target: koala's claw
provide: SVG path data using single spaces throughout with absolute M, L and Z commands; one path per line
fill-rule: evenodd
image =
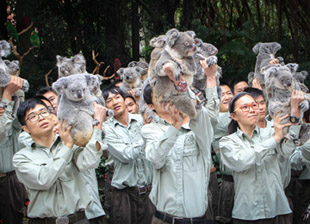
M 216 64 L 217 64 L 218 59 L 217 58 L 216 56 L 211 56 L 207 58 L 206 61 L 208 65 L 208 66 L 212 66 Z
M 99 124 L 99 121 L 96 119 L 94 119 L 93 122 L 93 126 L 95 126 Z
M 110 117 L 114 116 L 114 111 L 110 109 L 109 108 L 106 112 L 106 116 Z
M 309 102 L 305 100 L 306 101 L 301 102 L 299 105 L 300 110 L 303 112 L 304 112 L 309 109 Z

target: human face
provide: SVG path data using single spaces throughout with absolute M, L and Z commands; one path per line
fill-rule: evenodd
M 230 86 L 224 85 L 219 86 L 221 87 L 222 91 L 222 96 L 220 106 L 220 112 L 228 112 L 229 108 L 229 104 L 233 96 L 233 93 L 232 93 L 230 88 L 228 87 Z
M 267 105 L 265 100 L 263 96 L 259 96 L 255 98 L 255 101 L 258 103 L 259 107 L 258 113 L 259 115 L 259 121 L 261 121 L 265 120 L 265 119 L 267 112 Z
M 138 112 L 138 105 L 134 102 L 132 98 L 128 97 L 126 99 L 125 97 L 125 102 L 128 112 L 133 114 L 137 114 Z
M 58 104 L 57 100 L 58 100 L 57 96 L 54 92 L 50 91 L 48 92 L 47 92 L 43 94 L 42 95 L 48 99 L 50 101 L 54 108 L 57 115 Z
M 247 87 L 249 87 L 247 83 L 244 81 L 242 81 L 234 85 L 234 95 L 235 95 L 240 92 L 244 92 L 242 91 Z
M 258 121 L 258 110 L 254 110 L 253 107 L 250 107 L 249 111 L 246 112 L 239 108 L 244 105 L 248 105 L 256 102 L 253 97 L 249 96 L 250 95 L 246 95 L 241 97 L 235 102 L 235 106 L 234 111 L 236 112 L 231 113 L 231 118 L 236 121 L 237 121 L 240 127 L 246 127 L 251 126 L 255 127 Z
M 123 98 L 120 94 L 114 94 L 110 92 L 107 98 L 106 99 L 106 107 L 114 111 L 114 117 L 118 117 L 123 115 L 124 113 L 128 112 L 126 107 L 125 102 Z
M 26 123 L 27 124 L 23 125 L 23 130 L 30 134 L 34 137 L 38 137 L 42 135 L 49 134 L 53 133 L 53 131 L 55 123 L 54 117 L 50 115 L 46 116 L 39 115 L 38 114 L 42 113 L 42 111 L 47 110 L 47 108 L 41 104 L 37 104 L 34 108 L 27 111 L 25 117 Z M 38 120 L 32 122 L 28 119 L 33 115 L 38 115 L 38 119 Z

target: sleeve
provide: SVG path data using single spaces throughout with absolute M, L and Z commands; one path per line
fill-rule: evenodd
M 73 153 L 73 150 L 65 146 L 61 146 L 61 148 L 57 154 L 54 158 L 42 159 L 34 158 L 33 154 L 27 154 L 27 148 L 22 149 L 13 156 L 13 165 L 15 168 L 18 179 L 27 187 L 31 189 L 38 190 L 48 190 L 55 182 L 64 171 L 65 167 L 72 157 Z
M 252 147 L 246 148 L 246 145 L 242 143 L 242 140 L 238 141 L 234 139 L 230 136 L 226 136 L 220 139 L 219 145 L 220 147 L 220 153 L 221 159 L 226 166 L 230 169 L 236 172 L 240 172 L 248 169 L 257 162 L 261 161 L 267 153 L 273 152 L 277 145 L 275 141 L 272 137 L 263 141 L 258 144 L 254 144 Z
M 220 101 L 217 92 L 217 87 L 212 87 L 214 88 L 206 88 L 205 93 L 206 91 L 207 104 L 206 102 L 205 108 L 207 109 L 212 126 L 214 129 L 218 121 L 219 113 L 219 109 Z
M 109 152 L 113 157 L 117 159 L 123 163 L 128 163 L 137 158 L 144 153 L 143 151 L 145 146 L 142 138 L 140 138 L 138 142 L 127 142 L 121 139 L 119 135 L 115 133 L 115 132 L 111 127 L 107 127 L 105 133 L 106 134 L 105 138 L 108 146 L 107 148 Z
M 2 116 L 0 116 L 0 143 L 4 141 L 8 136 L 9 135 L 9 131 L 13 128 L 13 123 L 14 119 L 12 115 L 14 101 L 9 101 L 6 99 L 2 98 L 2 103 L 6 105 L 6 107 Z
M 175 127 L 171 125 L 166 131 L 164 131 L 156 124 L 151 123 L 151 124 L 144 125 L 142 129 L 142 135 L 146 143 L 146 151 L 145 149 L 146 159 L 148 160 L 152 163 L 155 169 L 160 169 L 164 166 L 166 162 L 167 156 L 174 145 L 178 136 L 179 130 L 175 128 Z
M 105 143 L 102 140 L 102 130 L 99 130 L 95 128 L 93 134 L 91 138 L 85 147 L 78 147 L 75 151 L 74 157 L 76 165 L 80 171 L 83 171 L 88 169 L 97 168 L 100 162 L 102 153 L 103 153 L 103 149 L 107 147 Z
M 276 147 L 277 152 L 286 158 L 287 158 L 293 153 L 296 148 L 296 146 L 293 139 L 283 139 L 280 144 L 277 144 L 277 149 Z M 293 125 L 289 127 L 289 133 L 290 135 L 295 137 L 296 139 L 299 135 L 299 134 L 301 126 L 299 125 Z

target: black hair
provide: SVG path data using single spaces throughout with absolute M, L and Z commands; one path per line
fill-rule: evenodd
M 220 86 L 226 85 L 227 86 L 230 88 L 230 85 L 228 84 L 229 83 L 222 80 L 220 80 Z
M 20 125 L 25 125 L 26 123 L 25 118 L 26 114 L 29 110 L 34 108 L 35 106 L 39 104 L 43 105 L 47 109 L 49 110 L 48 106 L 44 103 L 43 98 L 36 96 L 37 97 L 30 98 L 23 102 L 19 107 L 17 111 L 17 115 L 18 121 L 22 124 Z M 48 101 L 45 97 L 44 101 L 46 99 Z
M 144 89 L 143 94 L 143 98 L 146 104 L 153 104 L 152 99 L 152 86 L 149 84 L 147 84 Z
M 42 95 L 48 92 L 52 92 L 56 94 L 57 96 L 57 94 L 53 88 L 49 86 L 47 86 L 40 88 L 36 93 L 36 97 L 38 95 Z
M 232 92 L 234 93 L 234 86 L 239 83 L 242 82 L 246 82 L 247 84 L 247 80 L 240 76 L 239 76 L 235 78 L 230 81 L 229 84 L 230 87 Z
M 125 100 L 126 98 L 130 98 L 134 101 L 135 105 L 137 103 L 135 98 L 130 94 L 125 94 L 125 98 L 124 96 Z
M 305 111 L 303 117 L 305 121 L 305 123 L 310 123 L 310 106 L 309 109 Z
M 104 89 L 103 90 L 102 94 L 105 101 L 107 99 L 110 93 L 115 94 L 120 94 L 125 101 L 125 95 L 123 91 L 118 87 L 113 85 L 111 85 L 109 86 Z
M 260 96 L 262 96 L 264 99 L 264 96 L 263 91 L 257 88 L 252 87 L 248 87 L 244 89 L 244 92 L 246 92 L 250 94 L 254 99 Z
M 232 113 L 236 113 L 234 112 L 235 110 L 235 104 L 238 99 L 246 95 L 253 97 L 248 93 L 246 92 L 241 92 L 237 94 L 236 94 L 232 99 L 229 104 L 229 112 Z M 232 119 L 231 120 L 231 121 L 228 126 L 228 134 L 231 134 L 237 131 L 237 129 L 239 126 L 237 122 L 238 121 L 236 121 Z

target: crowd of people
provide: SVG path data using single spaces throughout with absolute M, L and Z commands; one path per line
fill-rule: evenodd
M 22 87 L 23 80 L 13 76 L 9 84 L 4 88 L 2 102 L 4 107 L 0 109 L 0 189 L 0 216 L 4 224 L 21 224 L 25 213 L 25 195 L 29 200 L 26 212 L 29 224 L 69 223 L 116 224 L 142 223 L 163 224 L 169 223 L 182 224 L 240 223 L 279 224 L 299 223 L 310 202 L 310 170 L 308 165 L 310 160 L 310 141 L 297 148 L 295 139 L 287 138 L 286 131 L 292 136 L 299 136 L 301 122 L 309 123 L 310 119 L 308 110 L 301 120 L 299 103 L 304 100 L 304 92 L 294 91 L 291 96 L 291 114 L 269 117 L 267 103 L 263 92 L 259 86 L 249 87 L 247 81 L 239 78 L 233 80 L 229 83 L 220 82 L 222 96 L 218 96 L 215 73 L 218 65 L 210 66 L 201 62 L 206 78 L 206 89 L 200 93 L 206 100 L 199 103 L 200 96 L 196 98 L 197 117 L 190 118 L 169 102 L 160 103 L 154 98 L 151 85 L 147 85 L 142 93 L 144 101 L 156 116 L 150 121 L 139 113 L 139 98 L 130 92 L 124 94 L 115 82 L 102 90 L 105 106 L 94 103 L 94 118 L 98 121 L 94 127 L 93 135 L 85 147 L 74 146 L 70 132 L 71 126 L 66 126 L 66 120 L 57 120 L 57 95 L 51 87 L 45 87 L 21 104 L 16 115 L 12 114 L 13 103 L 12 98 L 13 93 Z M 103 155 L 107 157 L 105 165 L 109 168 L 105 185 L 105 200 L 102 207 L 98 191 L 98 184 L 95 171 Z M 215 167 L 212 156 L 219 158 L 219 167 Z M 107 118 L 107 108 L 114 111 L 113 117 Z M 172 72 L 168 67 L 164 67 L 167 76 Z M 281 121 L 288 118 L 292 118 L 288 124 Z

